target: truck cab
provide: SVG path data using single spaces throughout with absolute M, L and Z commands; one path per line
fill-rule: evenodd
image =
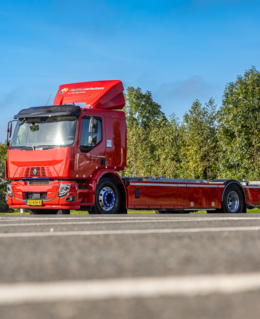
M 100 81 L 69 84 L 60 86 L 53 106 L 33 107 L 22 110 L 14 117 L 17 121 L 11 143 L 9 142 L 8 156 L 6 164 L 6 178 L 12 181 L 7 190 L 7 202 L 10 208 L 28 209 L 32 214 L 47 213 L 67 214 L 72 209 L 76 210 L 83 209 L 98 213 L 94 208 L 95 204 L 95 190 L 101 178 L 109 180 L 113 187 L 107 187 L 102 198 L 103 212 L 111 211 L 114 193 L 123 191 L 123 182 L 117 172 L 125 169 L 126 163 L 126 127 L 125 114 L 122 110 L 125 104 L 122 81 Z M 78 104 L 86 103 L 82 109 Z

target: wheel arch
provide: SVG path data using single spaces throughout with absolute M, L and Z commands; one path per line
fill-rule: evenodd
M 246 213 L 246 197 L 244 189 L 240 183 L 238 181 L 234 180 L 229 180 L 225 182 L 225 186 L 223 190 L 221 198 L 221 204 L 223 209 L 223 200 L 225 191 L 229 185 L 230 186 L 231 184 L 235 184 L 239 186 L 239 187 L 242 191 L 244 201 L 243 204 L 243 211 L 241 212 Z
M 124 183 L 119 174 L 112 170 L 110 171 L 99 172 L 97 176 L 95 176 L 96 182 L 95 191 L 99 182 L 103 179 L 108 178 L 112 180 L 113 182 L 117 184 L 120 192 L 121 200 L 121 210 L 124 210 L 126 214 L 126 210 L 128 205 L 128 201 L 126 188 Z

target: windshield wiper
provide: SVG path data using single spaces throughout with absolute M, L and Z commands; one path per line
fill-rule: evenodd
M 35 146 L 13 146 L 12 149 L 17 149 L 28 150 L 32 149 L 35 150 Z
M 29 145 L 31 146 L 13 146 L 12 149 L 30 150 L 33 149 L 31 150 L 44 149 L 49 149 L 63 147 L 68 147 L 65 145 L 39 145 L 33 146 Z
M 50 148 L 63 147 L 67 147 L 64 145 L 38 145 L 34 147 L 39 148 Z

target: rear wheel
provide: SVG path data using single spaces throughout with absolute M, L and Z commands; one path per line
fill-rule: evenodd
M 112 180 L 108 178 L 103 178 L 99 183 L 96 188 L 95 199 L 94 207 L 92 209 L 89 213 L 92 214 L 119 214 L 120 212 L 120 203 L 121 199 L 119 189 L 117 185 Z
M 238 185 L 234 184 L 230 184 L 226 189 L 224 193 L 223 200 L 223 204 L 224 212 L 227 213 L 242 213 L 244 205 L 244 199 L 243 194 L 241 189 Z

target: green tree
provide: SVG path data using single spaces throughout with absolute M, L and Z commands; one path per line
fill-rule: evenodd
M 149 133 L 143 127 L 139 127 L 136 123 L 128 130 L 127 143 L 128 143 L 127 148 L 127 168 L 125 171 L 125 175 L 128 176 L 132 174 L 135 176 L 146 176 L 151 174 L 151 165 L 153 165 L 152 153 L 151 152 L 151 147 L 149 139 Z
M 8 211 L 9 209 L 5 199 L 6 193 L 7 182 L 5 179 L 5 163 L 7 156 L 7 152 L 6 145 L 0 143 L 0 211 L 3 212 Z
M 153 154 L 152 158 L 153 162 L 150 164 L 152 167 L 151 175 L 158 176 L 162 176 L 170 178 L 178 178 L 180 174 L 181 165 L 180 156 L 181 145 L 180 126 L 177 118 L 172 114 L 169 120 L 162 120 L 156 125 L 152 125 L 150 133 L 150 145 L 153 149 Z
M 147 91 L 146 93 L 142 93 L 140 88 L 135 89 L 132 87 L 128 87 L 125 96 L 126 103 L 125 107 L 125 111 L 127 120 L 127 125 L 130 130 L 135 123 L 140 127 L 146 129 L 150 129 L 151 123 L 158 123 L 162 119 L 166 119 L 165 114 L 161 111 L 161 107 L 158 103 L 154 102 L 152 96 L 151 92 Z
M 158 126 L 161 121 L 167 120 L 164 114 L 161 110 L 161 106 L 157 103 L 153 101 L 151 92 L 142 93 L 140 88 L 135 89 L 132 87 L 128 87 L 125 95 L 126 105 L 124 109 L 126 114 L 127 128 L 127 168 L 123 174 L 126 175 L 133 174 L 136 176 L 141 176 L 150 175 L 155 164 L 154 159 L 154 146 L 151 142 L 151 130 L 156 126 Z
M 223 99 L 223 105 L 218 113 L 219 137 L 219 144 L 221 150 L 219 164 L 220 166 L 219 177 L 232 178 L 240 180 L 244 178 L 251 180 L 259 180 L 260 150 L 260 73 L 253 67 L 246 71 L 243 76 L 238 76 L 236 82 L 228 83 L 225 89 Z
M 203 108 L 200 102 L 196 100 L 189 111 L 184 116 L 184 121 L 181 128 L 182 132 L 181 152 L 182 166 L 182 178 L 202 178 L 211 179 L 215 178 L 217 174 L 218 150 L 218 145 L 216 121 L 216 106 L 213 99 L 211 99 Z

